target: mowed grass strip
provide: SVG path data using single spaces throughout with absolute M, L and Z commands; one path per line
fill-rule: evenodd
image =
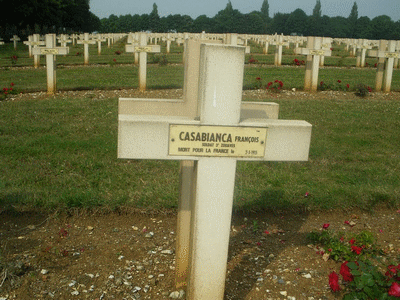
M 178 161 L 117 160 L 117 98 L 101 100 L 96 99 L 51 97 L 43 100 L 9 101 L 0 101 L 0 207 L 22 205 L 58 209 L 80 207 L 106 207 L 111 209 L 123 206 L 161 209 L 177 207 L 179 186 Z M 308 162 L 238 162 L 234 206 L 236 210 L 277 209 L 321 209 L 358 207 L 364 209 L 373 209 L 377 204 L 398 205 L 400 197 L 400 157 L 397 152 L 400 147 L 400 100 L 377 101 L 366 99 L 348 101 L 336 100 L 310 100 L 278 100 L 281 119 L 303 119 L 313 124 L 310 158 Z
M 121 89 L 138 87 L 138 67 L 134 65 L 117 65 L 112 66 L 108 65 L 102 66 L 59 66 L 57 70 L 57 90 L 92 89 Z M 245 65 L 244 89 L 254 89 L 258 77 L 262 79 L 263 89 L 269 81 L 281 80 L 284 84 L 283 89 L 290 90 L 294 88 L 300 91 L 304 89 L 305 68 L 289 66 L 279 67 L 255 65 Z M 15 84 L 14 89 L 20 92 L 47 91 L 46 69 L 43 67 L 38 69 L 28 68 L 29 69 L 17 68 L 4 69 L 0 74 L 0 87 L 10 87 L 11 81 Z M 357 85 L 362 84 L 375 88 L 376 70 L 371 68 L 360 69 L 350 68 L 333 68 L 329 67 L 320 69 L 319 74 L 319 80 L 332 85 L 336 84 L 339 79 L 343 86 L 350 85 L 349 92 L 354 92 Z M 152 89 L 160 89 L 183 88 L 184 69 L 183 65 L 175 64 L 164 66 L 156 64 L 149 64 L 147 68 L 147 88 Z M 400 91 L 400 70 L 393 70 L 392 91 Z

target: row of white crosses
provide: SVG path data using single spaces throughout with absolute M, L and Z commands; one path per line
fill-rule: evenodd
M 201 44 L 200 41 L 188 40 L 185 56 L 185 80 L 183 100 L 163 99 L 119 99 L 118 157 L 126 159 L 156 159 L 181 161 L 181 181 L 178 220 L 176 275 L 176 287 L 188 286 L 187 299 L 194 300 L 212 299 L 222 300 L 224 293 L 236 165 L 237 160 L 254 161 L 307 161 L 311 135 L 311 125 L 304 121 L 277 120 L 277 113 L 269 118 L 270 111 L 277 107 L 266 103 L 247 103 L 241 102 L 245 51 L 245 47 L 216 44 Z
M 139 91 L 146 91 L 147 65 L 147 53 L 160 53 L 162 48 L 158 45 L 147 45 L 148 36 L 145 32 L 129 35 L 128 42 L 131 42 L 131 44 L 125 46 L 125 51 L 128 53 L 135 53 L 135 63 L 137 63 L 137 58 L 139 62 Z M 244 41 L 238 41 L 238 34 L 227 34 L 225 37 L 225 44 L 236 46 Z M 246 53 L 250 53 L 250 47 L 246 47 Z M 166 40 L 168 43 L 168 39 L 173 39 L 168 37 Z M 185 54 L 184 57 L 185 60 Z
M 12 41 L 14 45 L 14 48 L 16 51 L 17 47 L 18 41 L 20 41 L 20 38 L 18 36 L 14 35 L 12 36 L 14 37 L 9 40 Z M 0 38 L 0 45 L 4 45 L 4 41 Z

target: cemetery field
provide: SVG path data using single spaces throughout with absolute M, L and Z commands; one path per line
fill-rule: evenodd
M 0 49 L 0 87 L 10 94 L 0 93 L 0 300 L 57 299 L 170 299 L 185 292 L 175 287 L 175 276 L 179 258 L 177 243 L 177 212 L 179 192 L 179 161 L 117 159 L 118 119 L 118 97 L 180 99 L 183 93 L 182 47 L 174 45 L 170 55 L 149 55 L 147 74 L 147 91 L 138 90 L 138 67 L 133 64 L 133 55 L 125 54 L 122 42 L 110 48 L 104 47 L 101 57 L 91 48 L 90 66 L 83 66 L 82 46 L 71 47 L 70 55 L 57 57 L 57 91 L 53 97 L 46 94 L 46 72 L 44 67 L 34 69 L 23 45 L 16 52 L 8 45 Z M 243 101 L 274 102 L 279 104 L 279 119 L 304 120 L 312 124 L 311 144 L 308 162 L 238 162 L 236 170 L 233 211 L 229 236 L 229 246 L 224 300 L 277 299 L 339 299 L 345 292 L 332 292 L 327 280 L 333 270 L 339 272 L 340 264 L 322 255 L 333 251 L 323 245 L 311 245 L 310 233 L 338 233 L 336 239 L 341 248 L 353 245 L 350 239 L 355 239 L 367 257 L 372 243 L 384 262 L 397 265 L 400 253 L 399 225 L 400 209 L 400 70 L 394 70 L 391 93 L 374 92 L 376 68 L 355 69 L 355 58 L 348 56 L 342 47 L 334 46 L 333 55 L 325 60 L 326 66 L 320 70 L 319 81 L 326 90 L 315 93 L 303 92 L 305 66 L 293 66 L 293 49 L 284 49 L 283 67 L 274 67 L 273 46 L 268 55 L 262 55 L 262 48 L 254 44 L 253 55 L 246 55 Z M 264 88 L 275 80 L 283 83 L 283 89 L 275 93 Z M 367 97 L 355 96 L 361 83 Z M 373 65 L 377 60 L 367 59 L 368 64 Z M 352 246 L 350 256 L 357 258 Z M 216 226 L 215 237 L 222 231 Z
M 138 87 L 138 68 L 132 64 L 127 65 L 105 66 L 59 66 L 57 70 L 57 90 L 87 90 L 102 89 L 106 90 L 115 89 L 133 89 Z M 265 88 L 269 82 L 277 80 L 282 81 L 286 90 L 303 90 L 305 69 L 301 67 L 294 67 L 290 66 L 278 68 L 271 66 L 249 65 L 245 67 L 244 89 L 253 89 L 261 85 Z M 374 89 L 376 69 L 369 68 L 364 70 L 331 67 L 320 70 L 319 80 L 327 84 L 331 85 L 333 90 L 338 90 L 354 92 L 358 84 L 363 84 Z M 29 92 L 46 91 L 46 68 L 41 68 L 37 70 L 30 68 L 26 69 L 18 68 L 0 71 L 0 87 L 10 87 L 11 82 L 15 84 L 14 89 L 19 92 Z M 147 88 L 152 89 L 175 89 L 183 87 L 183 78 L 184 70 L 182 65 L 175 64 L 170 66 L 149 65 L 147 69 Z M 394 70 L 393 75 L 392 91 L 400 91 L 400 70 Z
M 70 91 L 50 98 L 41 93 L 18 95 L 15 101 L 0 101 L 1 168 L 0 183 L 0 207 L 25 206 L 55 209 L 72 208 L 102 208 L 113 209 L 126 207 L 162 209 L 176 208 L 178 196 L 178 161 L 161 161 L 117 160 L 117 95 L 111 91 L 81 91 L 73 97 Z M 380 98 L 376 95 L 364 98 L 341 94 L 330 96 L 330 91 L 313 94 L 287 92 L 278 94 L 259 91 L 245 91 L 245 100 L 272 101 L 280 103 L 280 118 L 306 120 L 313 125 L 312 138 L 309 161 L 288 163 L 270 162 L 238 162 L 234 209 L 247 211 L 264 210 L 355 208 L 370 210 L 379 205 L 397 206 L 399 202 L 400 190 L 399 166 L 400 160 L 398 153 L 400 142 L 398 131 L 400 125 L 400 101 L 398 96 Z M 152 90 L 143 94 L 153 98 L 175 98 L 181 96 L 181 90 Z M 139 97 L 138 90 L 129 90 L 128 95 Z

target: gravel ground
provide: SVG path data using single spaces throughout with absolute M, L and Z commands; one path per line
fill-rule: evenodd
M 176 223 L 176 211 L 152 212 L 97 213 L 49 214 L 33 212 L 19 213 L 15 212 L 0 212 L 0 300 L 55 299 L 63 300 L 72 299 L 185 299 L 184 290 L 176 290 L 174 286 Z M 331 292 L 328 283 L 328 274 L 333 271 L 339 272 L 340 264 L 331 260 L 325 261 L 318 249 L 311 245 L 305 236 L 313 230 L 322 230 L 322 225 L 329 222 L 331 230 L 357 233 L 365 229 L 371 231 L 376 237 L 378 245 L 389 254 L 387 259 L 400 257 L 400 213 L 395 210 L 382 209 L 370 214 L 359 212 L 326 212 L 234 214 L 232 222 L 225 294 L 225 300 L 262 299 L 324 299 L 340 299 L 343 294 Z M 351 227 L 344 223 L 349 220 L 353 222 Z
M 63 97 L 67 98 L 72 97 L 86 97 L 95 99 L 114 98 L 155 98 L 178 99 L 182 98 L 183 94 L 182 89 L 152 90 L 141 92 L 137 89 L 124 89 L 122 90 L 107 90 L 73 91 L 58 91 L 54 97 Z M 275 99 L 297 99 L 301 100 L 306 99 L 322 99 L 333 100 L 337 99 L 346 100 L 361 99 L 353 93 L 336 91 L 323 91 L 315 93 L 294 90 L 284 90 L 280 93 L 273 93 L 262 90 L 247 90 L 243 91 L 243 100 L 266 101 L 264 100 L 272 101 Z M 28 93 L 16 95 L 12 95 L 6 100 L 11 101 L 48 98 L 49 96 L 44 92 L 37 92 L 35 93 Z M 400 92 L 393 92 L 389 93 L 371 93 L 366 99 L 381 100 L 391 100 L 400 99 Z

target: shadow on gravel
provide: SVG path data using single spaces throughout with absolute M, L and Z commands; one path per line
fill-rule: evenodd
M 308 212 L 297 213 L 289 212 L 258 212 L 256 213 L 234 213 L 232 223 L 228 260 L 227 281 L 226 279 L 225 296 L 225 300 L 242 300 L 259 284 L 261 284 L 266 270 L 271 262 L 288 246 L 304 246 L 307 242 L 306 233 L 299 233 L 300 228 L 304 224 L 308 217 Z

